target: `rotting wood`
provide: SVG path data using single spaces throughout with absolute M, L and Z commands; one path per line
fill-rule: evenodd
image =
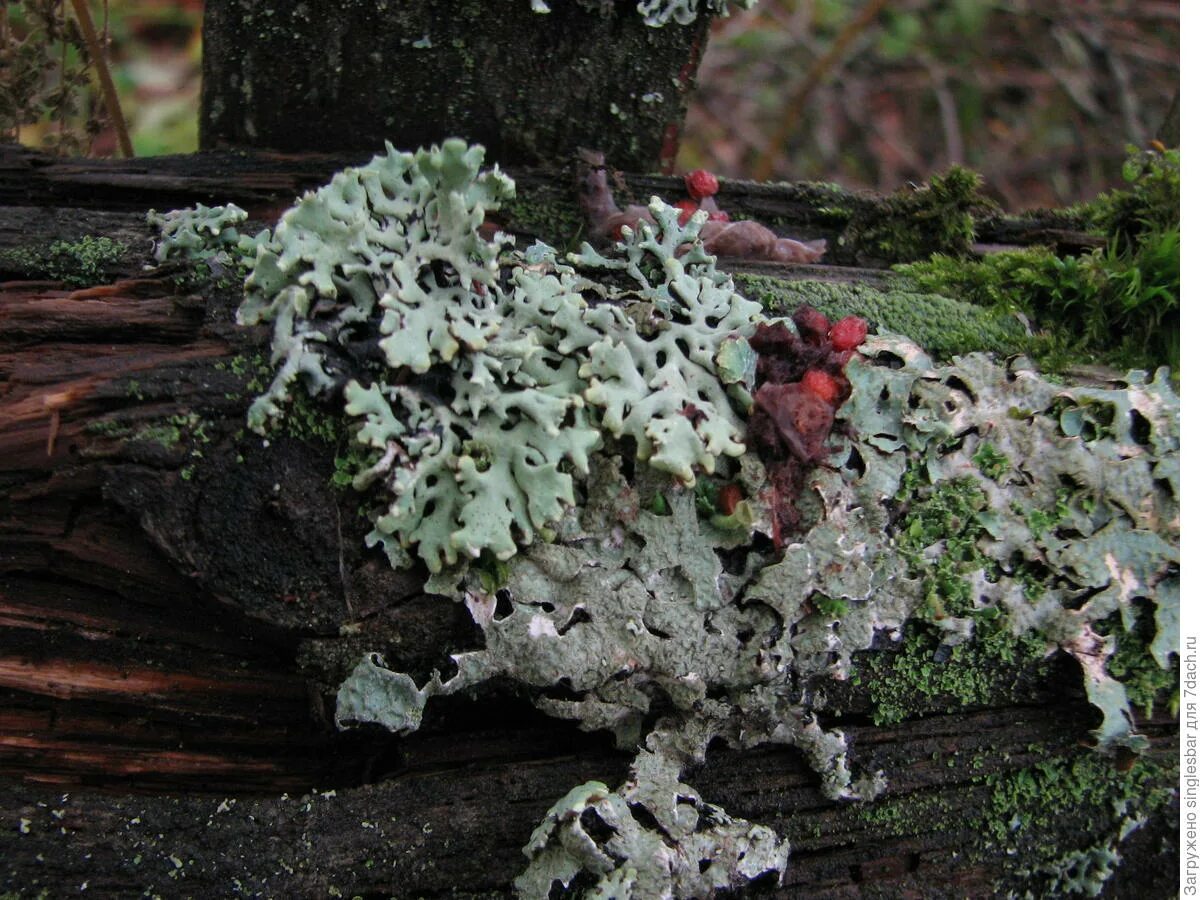
M 370 154 L 316 154 L 286 155 L 261 151 L 209 151 L 197 154 L 126 160 L 62 160 L 18 145 L 0 144 L 0 213 L 5 206 L 74 208 L 126 212 L 176 208 L 199 203 L 210 205 L 234 202 L 248 211 L 252 220 L 271 221 L 303 191 L 324 185 L 334 171 L 365 162 Z M 751 217 L 778 227 L 782 236 L 829 237 L 836 234 L 840 218 L 830 210 L 879 203 L 879 196 L 866 192 L 856 193 L 817 183 L 764 184 L 734 180 L 722 183 L 721 206 L 736 217 Z M 975 227 L 980 244 L 1019 245 L 1043 243 L 1065 252 L 1087 251 L 1103 243 L 1094 236 L 1064 226 L 1063 216 L 1048 211 L 1019 217 L 996 214 L 979 216 Z M 578 215 L 571 166 L 562 169 L 507 167 L 518 186 L 518 199 L 529 194 L 539 203 Z M 654 193 L 671 200 L 687 196 L 682 177 L 630 174 L 624 178 L 632 197 L 644 202 Z M 520 204 L 510 204 L 501 224 L 518 234 L 535 238 L 531 217 L 520 215 Z M 5 236 L 4 218 L 0 218 L 0 238 Z

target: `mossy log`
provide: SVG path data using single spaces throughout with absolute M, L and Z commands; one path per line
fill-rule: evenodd
M 266 151 L 208 151 L 197 154 L 126 160 L 65 160 L 12 144 L 0 144 L 0 207 L 38 208 L 40 212 L 22 211 L 9 221 L 59 215 L 70 236 L 86 234 L 84 218 L 70 226 L 71 210 L 144 213 L 148 208 L 171 209 L 198 203 L 215 204 L 235 203 L 248 211 L 252 220 L 273 221 L 301 192 L 324 185 L 334 171 L 364 163 L 378 148 L 362 152 L 283 155 Z M 869 192 L 851 192 L 834 185 L 807 182 L 766 184 L 724 180 L 720 194 L 721 206 L 735 217 L 753 218 L 774 228 L 781 236 L 830 239 L 829 260 L 841 266 L 875 263 L 867 248 L 844 247 L 837 239 L 860 218 L 886 218 L 894 199 Z M 568 157 L 558 166 L 505 166 L 505 171 L 516 180 L 517 197 L 500 211 L 500 225 L 521 239 L 538 238 L 567 250 L 585 233 L 574 178 L 574 163 Z M 1104 238 L 1087 232 L 1068 214 L 1053 210 L 1031 211 L 1016 217 L 986 206 L 972 209 L 977 247 L 1046 245 L 1062 253 L 1082 252 L 1104 245 Z M 672 201 L 688 196 L 681 176 L 630 173 L 619 179 L 618 202 L 644 202 L 654 194 Z M 37 235 L 0 232 L 0 236 L 17 244 L 31 244 Z
M 421 732 L 408 738 L 332 729 L 331 691 L 366 648 L 384 646 L 395 667 L 426 673 L 477 638 L 461 606 L 421 593 L 421 578 L 394 570 L 362 547 L 354 497 L 331 487 L 340 437 L 323 429 L 320 415 L 268 441 L 244 431 L 245 410 L 263 365 L 264 331 L 234 326 L 238 284 L 182 265 L 153 266 L 143 211 L 201 201 L 241 201 L 265 221 L 302 187 L 326 180 L 335 161 L 218 154 L 121 164 L 57 162 L 9 147 L 0 156 L 0 251 L 99 234 L 126 246 L 83 288 L 4 269 L 0 287 L 0 736 L 0 892 L 163 896 L 507 896 L 531 830 L 562 793 L 589 778 L 619 783 L 630 759 L 608 741 L 534 712 L 502 689 L 431 703 Z M 1075 772 L 1077 800 L 1031 799 L 1056 813 L 1036 838 L 1073 847 L 1111 805 L 1110 791 L 1128 761 L 1104 759 L 1082 746 L 1098 717 L 1083 697 L 1077 665 L 1057 657 L 1032 679 L 1001 671 L 1013 688 L 970 708 L 933 703 L 899 726 L 875 726 L 870 715 L 870 677 L 887 678 L 886 664 L 859 685 L 829 683 L 822 725 L 845 730 L 857 761 L 889 772 L 889 794 L 875 809 L 823 799 L 818 778 L 792 751 L 712 749 L 708 763 L 688 779 L 709 801 L 773 828 L 792 845 L 783 887 L 754 885 L 753 892 L 785 897 L 989 896 L 997 884 L 1019 889 L 1019 863 L 985 840 L 1001 812 L 997 786 L 1022 773 Z M 1165 896 L 1174 890 L 1177 812 L 1169 803 L 1121 846 L 1122 866 L 1104 888 L 1108 896 Z M 1177 751 L 1177 722 L 1163 713 L 1137 723 L 1153 745 L 1147 759 L 1170 765 Z M 730 206 L 753 203 L 773 189 L 730 186 Z M 570 185 L 542 172 L 538 189 L 567 203 Z

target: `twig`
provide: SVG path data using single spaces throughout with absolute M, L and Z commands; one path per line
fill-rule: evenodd
M 1145 129 L 1138 115 L 1129 72 L 1123 61 L 1106 40 L 1102 28 L 1090 25 L 1079 29 L 1080 35 L 1089 48 L 1103 60 L 1111 75 L 1120 112 L 1124 121 L 1126 132 L 1126 140 L 1141 146 L 1147 139 Z
M 102 93 L 107 111 L 117 133 L 118 142 L 123 156 L 129 158 L 133 157 L 133 149 L 117 93 L 94 26 L 86 0 L 72 0 L 76 18 L 84 35 L 100 84 Z
M 0 48 L 7 52 L 9 38 L 9 20 L 8 3 L 4 2 L 0 4 Z M 3 135 L 6 140 L 17 141 L 18 127 L 14 118 L 13 128 L 11 132 L 5 127 Z
M 758 159 L 752 171 L 751 179 L 764 182 L 771 174 L 776 161 L 781 154 L 789 136 L 794 132 L 803 113 L 808 96 L 840 58 L 852 41 L 862 33 L 874 20 L 886 4 L 887 0 L 869 0 L 858 15 L 844 26 L 826 52 L 809 70 L 796 92 L 784 115 L 783 119 L 773 134 L 766 150 Z
M 929 71 L 941 118 L 946 150 L 947 162 L 951 164 L 962 164 L 964 160 L 964 143 L 954 96 L 948 85 L 948 81 L 944 67 L 935 60 L 922 56 L 922 63 Z

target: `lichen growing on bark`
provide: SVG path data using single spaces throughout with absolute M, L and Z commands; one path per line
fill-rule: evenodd
M 243 324 L 273 323 L 272 359 L 278 370 L 270 388 L 251 405 L 249 425 L 260 432 L 282 415 L 297 380 L 312 394 L 340 390 L 357 439 L 372 455 L 352 481 L 359 490 L 380 485 L 387 505 L 374 513 L 369 543 L 382 545 L 395 565 L 405 565 L 412 549 L 432 571 L 487 552 L 504 561 L 538 537 L 575 502 L 572 473 L 587 474 L 589 453 L 599 445 L 602 431 L 633 440 L 640 458 L 691 485 L 695 467 L 712 473 L 719 457 L 743 453 L 740 420 L 722 383 L 745 375 L 723 375 L 716 358 L 724 343 L 743 341 L 759 308 L 740 297 L 699 248 L 677 260 L 679 245 L 696 240 L 696 226 L 680 228 L 667 206 L 656 207 L 657 227 L 645 226 L 624 244 L 624 269 L 644 298 L 635 309 L 600 302 L 616 290 L 583 279 L 544 245 L 501 261 L 503 239 L 486 240 L 477 232 L 486 214 L 513 192 L 512 182 L 497 171 L 481 172 L 483 149 L 450 140 L 440 148 L 411 154 L 391 150 L 360 169 L 349 169 L 290 209 L 258 250 L 239 317 Z M 607 266 L 612 262 L 584 254 L 580 264 Z
M 852 676 L 855 653 L 903 639 L 916 622 L 949 653 L 999 629 L 1024 643 L 1074 656 L 1102 720 L 1094 735 L 1100 749 L 1140 748 L 1122 682 L 1113 619 L 1142 639 L 1155 666 L 1169 672 L 1178 616 L 1178 401 L 1163 371 L 1099 387 L 1062 385 L 1041 377 L 1027 362 L 970 354 L 940 365 L 907 337 L 872 337 L 844 367 L 850 389 L 822 459 L 805 459 L 805 493 L 782 496 L 744 437 L 743 420 L 758 366 L 748 337 L 764 319 L 663 204 L 606 259 L 587 246 L 567 264 L 544 244 L 511 254 L 476 230 L 509 189 L 500 173 L 481 174 L 482 152 L 451 141 L 438 150 L 383 156 L 301 202 L 259 249 L 241 318 L 274 324 L 275 383 L 251 414 L 258 427 L 283 414 L 297 386 L 338 399 L 369 456 L 354 480 L 383 492 L 372 538 L 398 557 L 413 549 L 431 571 L 426 590 L 461 600 L 482 633 L 482 647 L 453 655 L 453 675 L 392 673 L 379 653 L 367 656 L 338 691 L 338 722 L 375 722 L 400 732 L 415 730 L 429 701 L 494 680 L 522 684 L 541 710 L 640 748 L 623 785 L 584 784 L 551 809 L 526 848 L 531 863 L 518 883 L 526 896 L 545 896 L 559 881 L 637 897 L 712 894 L 783 870 L 788 844 L 775 833 L 708 804 L 680 779 L 718 738 L 735 749 L 775 743 L 799 750 L 831 798 L 872 800 L 886 789 L 886 773 L 862 771 L 844 734 L 823 728 L 816 678 Z M 801 504 L 800 526 L 778 551 L 771 549 L 779 503 Z M 714 511 L 713 484 L 726 508 Z

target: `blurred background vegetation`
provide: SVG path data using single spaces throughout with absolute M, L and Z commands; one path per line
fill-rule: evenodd
M 983 173 L 987 191 L 1008 210 L 1068 205 L 1120 184 L 1127 144 L 1142 146 L 1156 136 L 1179 86 L 1179 3 L 1150 0 L 887 0 L 765 0 L 751 10 L 717 22 L 699 72 L 699 92 L 690 110 L 680 168 L 704 166 L 725 174 L 768 179 L 805 179 L 889 191 L 959 163 Z
M 779 180 L 805 179 L 889 191 L 960 162 L 983 173 L 988 192 L 1008 210 L 1072 204 L 1120 184 L 1127 144 L 1143 146 L 1157 134 L 1179 85 L 1179 3 L 1156 0 L 1042 0 L 761 0 L 755 8 L 716 22 L 699 75 L 699 88 L 688 117 L 678 168 L 706 167 L 726 176 Z M 0 2 L 0 137 L 77 155 L 114 156 L 119 147 L 71 0 Z M 196 150 L 203 0 L 90 0 L 87 5 L 106 54 L 137 156 Z

